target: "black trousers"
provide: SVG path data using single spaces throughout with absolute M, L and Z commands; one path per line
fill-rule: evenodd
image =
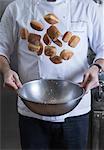
M 23 150 L 52 150 L 50 149 L 57 150 L 85 150 L 86 148 L 87 143 L 89 118 L 89 114 L 85 114 L 85 115 L 74 117 L 67 118 L 64 122 L 59 123 L 53 122 L 44 121 L 32 118 L 19 115 L 19 122 L 20 132 L 21 142 L 21 146 Z

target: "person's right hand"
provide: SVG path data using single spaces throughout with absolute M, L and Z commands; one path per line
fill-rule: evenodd
M 7 86 L 15 90 L 16 90 L 22 87 L 22 84 L 20 80 L 19 81 L 19 77 L 18 74 L 14 71 L 10 69 L 4 73 L 4 86 Z

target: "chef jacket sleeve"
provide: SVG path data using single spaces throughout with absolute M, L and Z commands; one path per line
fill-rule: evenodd
M 100 7 L 95 4 L 93 8 L 91 8 L 90 14 L 89 14 L 91 18 L 90 23 L 91 21 L 90 25 L 91 25 L 89 28 L 89 34 L 88 32 L 89 36 L 89 41 L 91 49 L 95 52 L 96 56 L 94 60 L 94 61 L 100 58 L 103 58 L 104 60 L 104 8 L 100 6 Z
M 10 62 L 10 56 L 12 53 L 14 49 L 15 44 L 17 40 L 17 29 L 16 22 L 13 16 L 13 13 L 15 13 L 15 10 L 12 9 L 14 9 L 13 6 L 14 8 L 14 3 L 11 3 L 6 9 L 1 19 L 0 26 L 0 55 L 2 55 L 6 57 L 9 62 Z

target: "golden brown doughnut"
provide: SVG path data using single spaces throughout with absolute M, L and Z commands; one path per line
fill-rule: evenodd
M 65 60 L 67 60 L 71 59 L 71 57 L 75 54 L 71 51 L 67 50 L 63 50 L 60 54 L 60 57 Z
M 43 40 L 46 45 L 50 45 L 51 44 L 51 40 L 48 35 L 47 33 L 46 33 L 43 38 Z
M 57 27 L 55 26 L 50 26 L 47 30 L 48 36 L 54 41 L 56 41 L 61 34 Z
M 44 18 L 46 22 L 53 25 L 59 23 L 59 20 L 57 16 L 52 13 L 50 13 L 46 15 L 45 14 Z
M 47 56 L 53 57 L 52 56 L 56 55 L 56 47 L 52 46 L 45 46 L 44 54 Z
M 80 37 L 73 35 L 69 41 L 68 44 L 69 46 L 75 48 L 80 41 Z
M 25 28 L 21 28 L 20 31 L 20 35 L 21 39 L 27 40 L 28 38 L 29 33 L 27 29 Z
M 40 45 L 34 45 L 30 43 L 28 43 L 28 49 L 33 52 L 39 52 L 40 48 Z
M 42 24 L 39 22 L 35 20 L 32 20 L 30 23 L 31 27 L 36 30 L 38 31 L 42 31 L 44 28 L 43 24 Z
M 54 64 L 58 64 L 62 63 L 62 58 L 59 56 L 52 56 L 54 57 L 50 57 L 50 59 Z
M 30 33 L 28 37 L 28 42 L 35 45 L 38 41 L 39 43 L 41 39 L 41 36 L 37 34 L 31 33 Z
M 65 42 L 67 42 L 71 39 L 72 35 L 72 33 L 68 31 L 63 35 L 62 41 L 63 40 Z
M 43 53 L 43 45 L 44 44 L 40 43 L 40 49 L 37 53 L 38 57 L 39 56 Z
M 55 41 L 53 42 L 60 47 L 62 47 L 62 42 L 58 39 Z

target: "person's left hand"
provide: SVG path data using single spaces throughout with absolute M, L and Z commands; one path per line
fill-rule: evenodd
M 88 69 L 85 73 L 84 75 L 83 82 L 79 85 L 82 87 L 86 90 L 87 93 L 90 89 L 96 88 L 95 87 L 99 86 L 99 81 L 98 76 L 99 68 L 98 70 L 97 66 L 94 66 L 94 65 Z

